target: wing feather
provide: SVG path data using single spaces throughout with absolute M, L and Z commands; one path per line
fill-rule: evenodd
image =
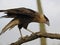
M 39 14 L 35 11 L 34 10 L 22 7 L 23 8 L 19 8 L 9 9 L 5 10 L 5 12 L 7 15 L 8 16 L 14 18 L 18 16 L 19 16 L 23 15 L 24 17 L 24 15 L 27 16 L 33 17 Z M 2 10 L 1 9 L 1 11 L 2 11 Z

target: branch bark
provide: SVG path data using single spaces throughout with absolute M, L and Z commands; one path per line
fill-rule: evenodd
M 35 39 L 43 37 L 46 38 L 56 39 L 60 39 L 60 34 L 58 34 L 46 33 L 37 32 L 33 34 L 32 33 L 29 37 L 28 35 L 22 38 L 19 38 L 18 41 L 14 42 L 16 43 L 9 44 L 12 45 L 20 45 L 29 41 L 35 40 Z

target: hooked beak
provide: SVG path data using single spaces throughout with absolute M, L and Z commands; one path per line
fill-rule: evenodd
M 50 25 L 49 21 L 46 21 L 45 24 L 47 24 L 49 27 Z

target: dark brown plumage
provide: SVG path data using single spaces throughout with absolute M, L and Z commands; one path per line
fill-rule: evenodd
M 26 30 L 28 25 L 28 24 L 32 22 L 45 23 L 49 25 L 49 21 L 47 17 L 43 14 L 41 14 L 31 9 L 25 8 L 16 8 L 14 9 L 10 9 L 4 10 L 0 10 L 0 12 L 6 12 L 4 13 L 8 15 L 6 15 L 1 17 L 0 18 L 5 18 L 3 17 L 8 18 L 15 18 L 11 21 L 3 28 L 1 33 L 0 34 L 1 34 L 8 30 L 8 29 L 12 29 L 14 26 L 18 25 L 18 27 L 20 31 L 21 34 L 21 30 L 20 30 L 23 26 Z M 31 31 L 30 30 L 30 32 L 31 32 Z

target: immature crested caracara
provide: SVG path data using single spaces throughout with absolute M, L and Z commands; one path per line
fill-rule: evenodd
M 18 25 L 18 27 L 22 38 L 22 34 L 20 29 L 23 27 L 27 30 L 33 33 L 33 32 L 28 29 L 27 28 L 28 24 L 32 22 L 44 23 L 48 25 L 49 25 L 49 19 L 43 14 L 41 14 L 31 9 L 25 8 L 22 7 L 22 8 L 9 9 L 5 10 L 0 10 L 0 12 L 3 12 L 8 15 L 2 16 L 0 18 L 13 18 L 13 20 L 8 23 L 2 30 L 0 34 L 1 35 L 2 34 L 9 29 L 11 29 L 15 26 Z

